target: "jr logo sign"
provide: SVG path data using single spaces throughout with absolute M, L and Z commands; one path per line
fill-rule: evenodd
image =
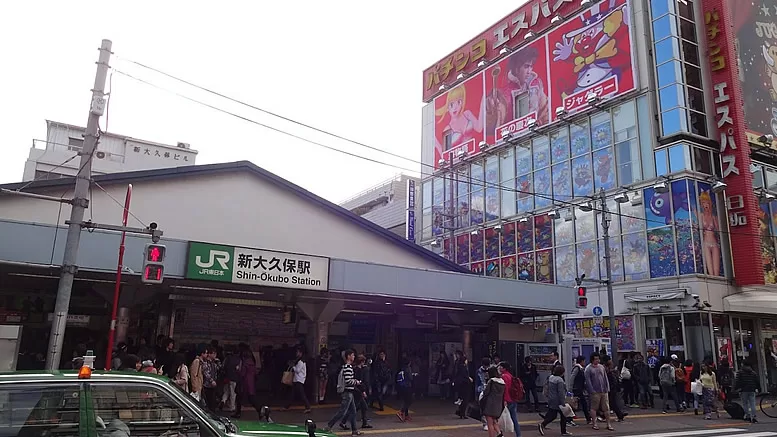
M 234 249 L 231 247 L 192 242 L 189 247 L 189 251 L 186 276 L 189 279 L 199 279 L 215 281 L 232 282 L 233 263 L 232 265 Z

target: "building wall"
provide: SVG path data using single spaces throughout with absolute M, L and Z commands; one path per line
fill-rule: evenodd
M 439 270 L 439 265 L 412 254 L 368 230 L 318 207 L 290 192 L 248 173 L 238 172 L 227 174 L 134 183 L 131 212 L 146 224 L 155 221 L 164 232 L 164 237 L 284 251 L 398 266 Z M 69 205 L 63 205 L 60 213 L 58 203 L 13 196 L 1 196 L 0 201 L 0 218 L 50 224 L 58 221 L 61 225 L 70 215 Z M 126 185 L 116 186 L 103 186 L 114 200 L 97 188 L 92 189 L 92 205 L 86 214 L 96 222 L 116 224 L 120 223 L 123 208 L 117 203 L 125 197 Z M 130 217 L 129 226 L 143 226 L 134 217 Z M 60 188 L 47 193 L 58 196 L 63 194 Z M 72 197 L 72 191 L 64 194 Z
M 402 228 L 402 232 L 397 235 L 405 236 L 407 189 L 407 180 L 416 180 L 416 187 L 418 188 L 420 180 L 406 175 L 399 176 L 376 186 L 342 203 L 341 206 L 386 229 Z M 358 211 L 359 207 L 380 199 L 384 201 L 364 213 Z

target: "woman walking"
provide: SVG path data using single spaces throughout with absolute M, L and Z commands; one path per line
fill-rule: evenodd
M 327 348 L 322 348 L 320 352 L 319 359 L 318 372 L 318 403 L 320 404 L 324 403 L 326 396 L 328 380 L 328 370 L 330 358 L 329 352 Z
M 504 380 L 500 376 L 497 367 L 490 367 L 487 371 L 488 381 L 482 393 L 482 398 L 480 401 L 481 410 L 486 420 L 489 437 L 502 437 L 503 433 L 500 429 L 498 421 L 505 407 L 504 403 L 505 391 L 506 389 Z
M 459 398 L 458 400 L 456 414 L 463 420 L 466 416 L 466 411 L 472 395 L 472 385 L 473 379 L 469 376 L 469 372 L 467 366 L 467 361 L 466 357 L 462 351 L 456 351 L 453 372 L 453 379 L 454 389 Z
M 188 367 L 186 364 L 186 359 L 183 354 L 179 353 L 174 356 L 173 366 L 176 370 L 175 376 L 173 379 L 173 381 L 176 385 L 187 393 L 190 391 L 189 386 L 189 372 Z
M 396 385 L 398 394 L 402 402 L 401 410 L 397 412 L 397 416 L 401 422 L 411 421 L 412 420 L 409 413 L 409 409 L 412 403 L 413 397 L 413 373 L 411 367 L 412 365 L 410 359 L 404 358 L 399 371 L 396 377 Z
M 438 359 L 435 364 L 435 380 L 440 389 L 440 394 L 442 399 L 445 400 L 449 399 L 450 380 L 449 373 L 450 362 L 446 353 L 445 350 L 441 350 Z
M 247 401 L 252 405 L 259 415 L 259 420 L 263 416 L 256 398 L 256 382 L 257 366 L 255 357 L 249 348 L 245 345 L 240 352 L 241 363 L 239 372 L 240 378 L 237 385 L 236 406 L 235 412 L 232 418 L 240 418 L 242 413 L 242 402 Z
M 716 401 L 716 395 L 719 388 L 718 385 L 716 376 L 711 367 L 705 364 L 702 367 L 700 378 L 703 388 L 703 394 L 702 392 L 704 414 L 706 420 L 711 420 L 711 413 L 714 409 L 719 419 L 719 413 L 715 405 Z
M 567 423 L 566 419 L 561 412 L 561 406 L 565 404 L 566 390 L 564 379 L 561 376 L 565 374 L 565 370 L 563 366 L 556 366 L 548 381 L 548 411 L 545 416 L 544 421 L 538 424 L 539 433 L 544 436 L 546 427 L 558 417 L 560 418 L 561 434 L 563 436 L 572 435 L 567 432 Z

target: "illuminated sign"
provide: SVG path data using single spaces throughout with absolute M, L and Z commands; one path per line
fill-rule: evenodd
M 705 31 L 708 49 L 707 57 L 710 73 L 709 84 L 714 103 L 715 117 L 717 132 L 711 136 L 718 141 L 722 163 L 723 177 L 726 184 L 726 201 L 727 213 L 731 230 L 731 246 L 735 280 L 739 286 L 764 284 L 764 272 L 762 263 L 752 263 L 752 255 L 761 252 L 758 212 L 758 201 L 753 191 L 753 177 L 749 169 L 751 162 L 749 144 L 747 140 L 744 112 L 744 98 L 738 73 L 731 8 L 740 3 L 723 0 L 703 0 Z

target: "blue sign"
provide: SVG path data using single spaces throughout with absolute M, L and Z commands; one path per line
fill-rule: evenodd
M 601 330 L 602 329 L 601 326 L 598 325 L 594 325 L 592 329 L 595 333 L 599 333 Z
M 602 316 L 603 312 L 603 310 L 601 307 L 597 306 L 596 305 L 593 309 L 593 315 L 596 316 Z

